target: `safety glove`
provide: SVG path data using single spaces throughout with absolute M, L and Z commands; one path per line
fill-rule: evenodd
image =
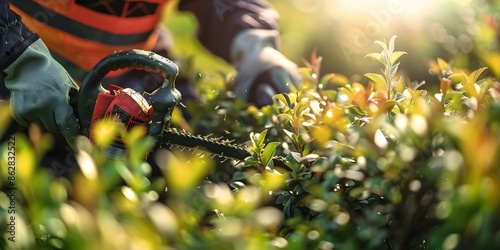
M 78 89 L 78 86 L 72 79 L 66 71 L 51 55 L 43 41 L 39 39 L 32 44 L 11 64 L 4 70 L 5 76 L 4 80 L 7 89 L 11 92 L 10 96 L 11 110 L 15 120 L 20 124 L 27 127 L 32 123 L 36 123 L 49 132 L 54 133 L 61 133 L 65 138 L 69 145 L 73 147 L 75 137 L 80 133 L 78 122 L 72 108 L 69 104 L 69 91 L 73 88 Z
M 234 85 L 234 93 L 236 98 L 243 98 L 259 106 L 272 104 L 274 95 L 280 93 L 287 93 L 298 88 L 300 80 L 297 73 L 297 66 L 277 50 L 279 34 L 277 30 L 251 29 L 247 29 L 237 34 L 232 43 L 230 53 L 232 62 L 238 70 Z

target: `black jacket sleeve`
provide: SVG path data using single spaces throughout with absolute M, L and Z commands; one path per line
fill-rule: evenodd
M 22 54 L 28 46 L 38 39 L 37 35 L 33 33 L 21 22 L 21 18 L 10 9 L 9 4 L 6 0 L 0 0 L 0 34 L 1 38 L 0 51 L 0 70 L 2 72 Z
M 232 40 L 240 31 L 247 29 L 278 29 L 277 15 L 274 9 L 264 0 L 181 0 L 178 7 L 179 11 L 191 11 L 196 17 L 199 24 L 198 37 L 201 43 L 209 50 L 216 55 L 230 61 L 230 57 L 229 53 Z

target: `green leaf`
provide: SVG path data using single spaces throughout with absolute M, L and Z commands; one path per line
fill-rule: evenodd
M 285 204 L 283 209 L 285 214 L 287 217 L 292 215 L 293 210 L 295 210 L 295 208 L 296 204 L 294 202 L 296 197 L 292 196 L 290 198 Z
M 365 76 L 375 83 L 375 86 L 382 90 L 386 91 L 388 87 L 387 83 L 385 79 L 382 75 L 374 73 L 367 73 L 363 76 Z
M 289 135 L 290 139 L 292 139 L 293 141 L 294 137 L 294 133 L 288 130 L 284 129 L 283 130 L 288 137 Z
M 258 160 L 255 155 L 253 155 L 251 156 L 246 158 L 244 163 L 244 167 L 252 167 L 258 164 Z
M 392 36 L 388 44 L 389 45 L 388 49 L 388 53 L 391 54 L 394 52 L 394 43 L 397 36 L 395 35 L 393 36 Z
M 394 76 L 398 69 L 398 67 L 400 63 L 398 63 L 393 66 L 391 68 L 389 72 L 389 76 L 390 78 L 394 77 Z
M 259 144 L 259 147 L 263 145 L 264 145 L 265 138 L 267 134 L 267 130 L 265 130 L 261 132 L 257 138 L 256 143 L 258 146 Z
M 382 55 L 379 53 L 370 53 L 364 56 L 366 57 L 364 58 L 368 57 L 373 59 L 374 60 L 378 61 L 383 64 L 384 64 L 384 61 L 382 59 Z
M 349 100 L 353 100 L 354 99 L 354 95 L 352 91 L 349 89 L 351 87 L 349 86 L 348 86 L 349 88 L 346 87 L 342 87 L 340 90 L 340 93 L 347 95 Z
M 392 53 L 391 53 L 389 57 L 389 60 L 391 64 L 392 65 L 402 56 L 408 53 L 404 52 L 405 51 L 397 51 Z
M 477 83 L 477 80 L 482 73 L 487 69 L 487 67 L 483 67 L 474 71 L 469 75 L 469 79 L 474 83 Z
M 468 75 L 464 72 L 462 72 L 463 78 L 462 84 L 466 91 L 472 96 L 477 97 L 478 94 L 473 80 L 472 78 L 474 78 L 473 73 L 469 75 Z
M 348 108 L 348 110 L 359 117 L 361 116 L 365 116 L 367 114 L 358 106 L 352 106 Z
M 464 72 L 460 72 L 462 73 L 456 73 L 449 76 L 448 79 L 452 81 L 451 82 L 452 85 L 466 82 L 468 77 Z
M 340 74 L 335 74 L 332 73 L 324 75 L 319 82 L 325 86 L 333 85 L 334 86 L 343 86 L 349 83 L 349 79 L 344 75 Z
M 252 146 L 250 147 L 253 152 L 257 154 L 259 154 L 262 149 L 264 145 L 264 141 L 267 133 L 267 130 L 263 130 L 260 134 L 252 133 L 254 132 L 250 133 L 250 138 L 252 142 Z
M 286 192 L 279 196 L 276 200 L 276 204 L 283 204 L 289 200 L 292 196 L 290 193 Z
M 246 173 L 241 171 L 237 171 L 233 174 L 232 178 L 232 182 L 233 181 L 245 180 L 246 178 Z
M 398 105 L 398 102 L 397 102 L 393 100 L 389 100 L 383 104 L 381 108 L 381 110 L 389 111 L 393 109 L 394 107 Z
M 291 122 L 293 122 L 293 117 L 289 114 L 279 114 L 278 117 L 282 117 L 287 120 Z
M 442 73 L 446 71 L 446 70 L 449 66 L 449 64 L 441 58 L 437 58 L 437 62 L 440 70 L 441 70 Z
M 304 110 L 308 107 L 307 103 L 303 102 L 299 102 L 301 103 L 298 103 L 296 107 L 294 109 L 294 113 L 295 117 L 300 117 Z
M 337 97 L 337 91 L 333 90 L 324 90 L 323 92 L 323 96 L 327 97 L 327 99 L 331 101 L 335 101 Z
M 295 160 L 296 162 L 301 163 L 301 161 L 302 157 L 301 157 L 300 153 L 296 152 L 290 152 L 289 156 L 291 156 L 291 159 Z
M 327 74 L 322 77 L 321 76 L 320 83 L 323 84 L 325 86 L 329 84 L 327 83 L 331 82 L 329 81 L 335 77 L 335 74 L 331 73 Z
M 296 102 L 295 97 L 288 94 L 279 94 L 274 96 L 274 98 L 278 99 L 280 101 L 288 107 L 288 108 L 293 109 L 295 105 Z
M 379 42 L 378 40 L 374 42 L 379 45 L 383 48 L 384 51 L 386 51 L 388 50 L 387 46 L 384 42 L 380 41 Z
M 267 144 L 262 154 L 262 165 L 267 166 L 271 160 L 274 155 L 276 151 L 276 149 L 280 143 L 278 142 L 272 142 L 268 144 Z
M 389 57 L 391 55 L 385 50 L 381 52 L 382 59 L 384 63 L 383 64 L 387 66 L 391 65 Z

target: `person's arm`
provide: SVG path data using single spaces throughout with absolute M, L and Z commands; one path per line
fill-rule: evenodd
M 236 36 L 243 30 L 250 29 L 278 30 L 278 14 L 266 1 L 256 0 L 181 0 L 178 9 L 182 11 L 190 11 L 195 15 L 198 21 L 198 38 L 203 45 L 214 54 L 231 62 L 230 53 L 231 44 Z
M 291 86 L 297 87 L 299 82 L 296 70 L 296 65 L 284 57 L 278 50 L 279 33 L 278 28 L 278 14 L 266 1 L 260 0 L 181 0 L 178 9 L 182 11 L 190 11 L 195 15 L 198 21 L 198 37 L 201 43 L 214 54 L 225 59 L 238 69 L 238 75 L 235 81 L 235 95 L 253 102 L 260 106 L 272 103 L 272 95 L 276 93 L 290 92 Z
M 29 46 L 38 39 L 38 36 L 30 31 L 21 21 L 19 16 L 10 10 L 8 2 L 4 0 L 0 0 L 0 33 L 2 42 L 0 45 L 0 68 L 3 73 L 6 67 L 13 63 Z
M 13 117 L 20 124 L 27 127 L 32 123 L 36 123 L 49 132 L 62 134 L 72 147 L 74 139 L 80 132 L 77 120 L 69 103 L 69 89 L 78 87 L 66 71 L 51 55 L 48 49 L 39 37 L 30 31 L 21 21 L 20 17 L 10 10 L 8 3 L 4 0 L 0 0 L 0 34 L 2 41 L 0 48 L 0 68 L 4 74 L 3 83 L 10 92 L 10 105 Z

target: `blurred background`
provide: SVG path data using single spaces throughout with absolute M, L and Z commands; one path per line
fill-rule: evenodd
M 400 71 L 412 81 L 427 81 L 427 89 L 438 83 L 437 77 L 430 74 L 428 68 L 429 61 L 440 57 L 457 68 L 473 70 L 483 66 L 489 67 L 488 74 L 498 77 L 500 73 L 500 56 L 498 43 L 500 23 L 500 1 L 474 0 L 294 0 L 268 0 L 279 11 L 282 38 L 281 49 L 286 56 L 300 66 L 304 66 L 303 59 L 309 60 L 311 53 L 316 49 L 318 55 L 323 57 L 321 74 L 332 73 L 344 75 L 352 81 L 368 82 L 362 75 L 368 72 L 380 72 L 380 65 L 370 59 L 363 57 L 368 53 L 381 51 L 380 47 L 374 43 L 375 40 L 388 41 L 392 35 L 397 35 L 396 49 L 409 53 L 401 58 Z M 175 54 L 200 71 L 206 72 L 215 71 L 226 72 L 232 70 L 225 62 L 213 57 L 200 46 L 195 37 L 196 24 L 193 17 L 188 13 L 177 13 L 174 4 L 169 7 L 165 16 L 165 22 L 175 37 Z

